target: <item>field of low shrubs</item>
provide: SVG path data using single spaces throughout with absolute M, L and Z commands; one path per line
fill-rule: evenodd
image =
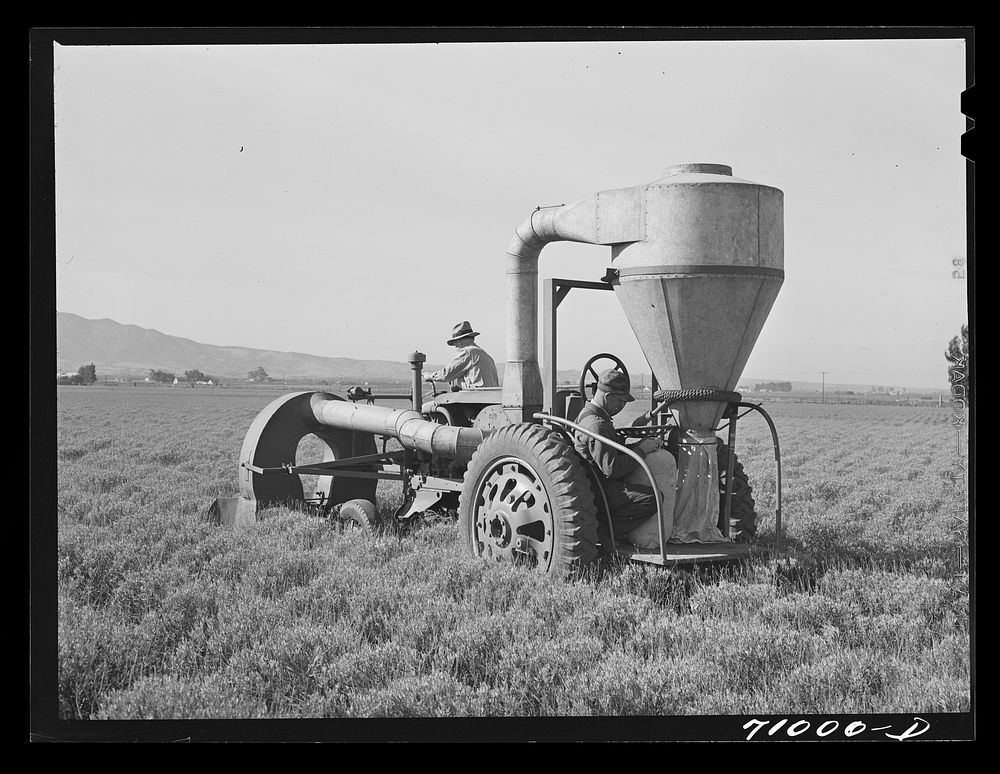
M 254 526 L 235 531 L 208 523 L 204 512 L 216 496 L 236 494 L 239 449 L 252 419 L 275 395 L 243 391 L 64 387 L 58 395 L 58 703 L 63 719 L 351 718 L 968 712 L 970 708 L 970 644 L 967 482 L 955 473 L 955 435 L 947 408 L 770 403 L 782 441 L 784 557 L 757 557 L 732 565 L 668 570 L 608 559 L 575 583 L 559 582 L 523 569 L 490 565 L 464 554 L 452 523 L 365 532 L 287 508 L 270 508 Z M 769 434 L 762 420 L 750 415 L 740 422 L 736 448 L 755 488 L 762 545 L 774 545 L 774 467 Z M 378 506 L 388 514 L 398 501 L 397 483 L 381 483 Z

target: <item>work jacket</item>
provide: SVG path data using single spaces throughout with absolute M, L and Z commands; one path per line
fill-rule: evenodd
M 458 354 L 449 364 L 427 376 L 431 380 L 445 382 L 458 382 L 461 388 L 484 387 L 499 387 L 499 381 L 495 363 L 491 356 L 482 348 L 474 344 L 459 349 Z
M 574 437 L 574 445 L 580 454 L 595 463 L 600 472 L 609 480 L 622 480 L 639 467 L 638 463 L 631 457 L 596 439 L 577 432 Z M 615 428 L 611 417 L 607 412 L 593 403 L 588 402 L 577 417 L 576 424 L 586 429 L 597 433 L 602 437 L 613 441 L 621 445 L 625 445 L 625 439 Z
M 579 454 L 594 464 L 605 479 L 601 482 L 617 537 L 634 527 L 656 512 L 656 502 L 652 487 L 641 484 L 630 483 L 624 480 L 631 473 L 640 467 L 637 461 L 600 440 L 575 431 L 573 444 Z M 577 416 L 576 425 L 596 433 L 601 437 L 625 446 L 625 438 L 615 429 L 610 414 L 589 401 Z

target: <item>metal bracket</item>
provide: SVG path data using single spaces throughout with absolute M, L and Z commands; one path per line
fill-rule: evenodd
M 422 488 L 418 490 L 410 490 L 408 495 L 394 513 L 394 520 L 406 521 L 415 514 L 429 509 L 440 501 L 445 493 L 437 490 Z
M 740 406 L 756 411 L 762 415 L 769 427 L 771 433 L 774 451 L 776 471 L 775 493 L 776 497 L 775 520 L 775 532 L 776 538 L 775 551 L 780 558 L 782 541 L 781 537 L 781 490 L 782 486 L 780 454 L 780 447 L 776 428 L 772 419 L 760 404 L 741 402 Z

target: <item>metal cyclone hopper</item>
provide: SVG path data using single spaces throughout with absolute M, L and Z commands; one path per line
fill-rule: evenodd
M 729 391 L 735 388 L 783 281 L 783 195 L 780 190 L 733 177 L 731 167 L 713 164 L 686 164 L 668 168 L 665 178 L 643 187 L 644 239 L 612 247 L 612 263 L 617 275 L 616 294 L 660 387 L 674 390 L 701 389 Z M 692 401 L 673 405 L 681 428 L 710 429 L 718 425 L 725 403 Z
M 529 421 L 544 403 L 558 414 L 553 363 L 549 363 L 545 388 L 538 371 L 536 342 L 538 257 L 546 243 L 569 240 L 610 246 L 612 266 L 606 279 L 614 290 L 660 387 L 674 392 L 669 406 L 679 426 L 677 496 L 671 535 L 672 542 L 725 542 L 726 536 L 710 524 L 711 515 L 718 512 L 719 499 L 716 431 L 783 280 L 783 193 L 778 189 L 734 177 L 730 166 L 718 164 L 684 164 L 669 168 L 661 179 L 633 187 L 601 191 L 567 205 L 537 209 L 517 230 L 507 251 L 508 319 L 508 351 L 502 391 L 503 408 L 511 422 Z
M 669 390 L 725 393 L 734 390 L 783 281 L 783 195 L 780 190 L 733 177 L 731 167 L 713 164 L 686 164 L 668 168 L 665 177 L 643 188 L 643 239 L 612 246 L 615 292 L 659 384 Z M 686 400 L 670 405 L 680 429 L 677 465 L 677 486 L 671 538 L 674 542 L 715 542 L 727 539 L 710 520 L 719 505 L 716 429 L 728 404 L 713 400 Z

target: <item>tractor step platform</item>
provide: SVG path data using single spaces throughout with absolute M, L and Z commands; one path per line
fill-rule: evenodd
M 651 553 L 646 549 L 640 549 L 627 545 L 618 547 L 616 552 L 634 561 L 665 566 L 703 562 L 718 562 L 734 560 L 748 556 L 752 553 L 763 553 L 762 549 L 741 543 L 702 543 L 674 544 L 668 543 L 663 556 L 659 551 Z

